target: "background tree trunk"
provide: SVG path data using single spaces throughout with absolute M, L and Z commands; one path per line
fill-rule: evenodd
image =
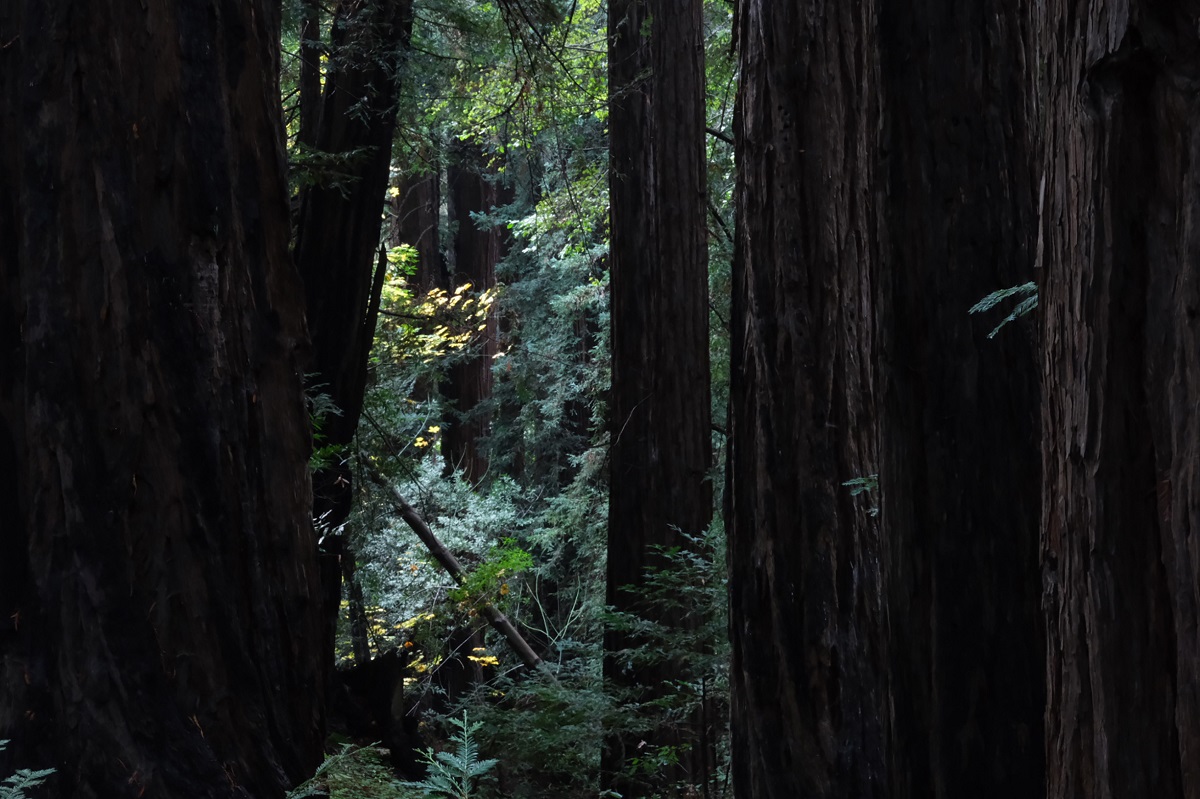
M 275 797 L 312 771 L 322 757 L 325 668 L 306 460 L 309 450 L 297 349 L 304 340 L 302 293 L 287 251 L 289 225 L 278 74 L 279 6 L 264 2 L 143 4 L 38 2 L 6 3 L 0 14 L 0 79 L 5 110 L 0 119 L 0 353 L 0 570 L 0 736 L 14 742 L 0 758 L 0 775 L 18 766 L 59 768 L 39 797 Z
M 708 348 L 707 259 L 705 231 L 704 70 L 700 0 L 611 0 L 609 7 L 610 248 L 612 357 L 610 481 L 607 602 L 620 611 L 640 613 L 680 629 L 696 622 L 646 604 L 640 590 L 648 569 L 663 565 L 654 548 L 688 546 L 686 537 L 705 531 L 711 519 L 711 423 Z M 605 783 L 628 795 L 644 795 L 647 788 L 624 780 L 625 762 L 635 756 L 647 757 L 660 747 L 675 747 L 681 767 L 659 771 L 659 791 L 678 781 L 706 785 L 707 743 L 693 723 L 625 739 L 611 735 L 604 758 Z M 606 637 L 605 677 L 619 685 L 641 687 L 644 701 L 662 695 L 667 681 L 692 679 L 677 663 L 661 662 L 634 670 L 622 650 L 640 646 L 639 641 L 610 630 Z M 643 739 L 652 749 L 637 749 Z
M 733 790 L 742 797 L 875 797 L 888 795 L 887 690 L 878 525 L 867 511 L 874 497 L 853 498 L 842 482 L 878 473 L 875 356 L 875 276 L 882 250 L 878 175 L 879 93 L 875 13 L 873 3 L 742 1 L 738 18 L 741 85 L 736 133 L 738 229 L 734 267 L 728 529 L 730 585 Z
M 299 143 L 311 147 L 316 145 L 320 120 L 321 104 L 321 7 L 318 0 L 301 0 L 299 92 L 300 122 L 297 137 Z
M 1043 491 L 1043 576 L 1048 643 L 1046 736 L 1049 797 L 1199 797 L 1200 790 L 1200 654 L 1197 599 L 1200 594 L 1200 418 L 1195 411 L 1200 389 L 1197 254 L 1200 250 L 1200 110 L 1196 102 L 1198 4 L 1067 2 L 1046 2 L 1037 20 L 1045 67 L 1045 204 L 1041 222 L 1045 270 L 1040 294 L 1044 310 Z
M 884 385 L 882 499 L 895 715 L 893 797 L 1037 797 L 1044 791 L 1043 717 L 1043 642 L 1037 533 L 1039 516 L 1038 361 L 1028 322 L 1007 327 L 992 340 L 985 338 L 1010 307 L 985 318 L 968 316 L 967 310 L 989 292 L 1031 281 L 1036 207 L 1031 99 L 1032 37 L 1020 8 L 997 0 L 966 4 L 945 0 L 882 4 L 880 32 L 889 172 L 889 267 L 881 272 Z
M 442 449 L 447 471 L 461 470 L 469 484 L 476 485 L 485 479 L 489 466 L 486 441 L 491 427 L 489 401 L 492 394 L 492 365 L 496 350 L 498 332 L 495 314 L 489 311 L 484 331 L 476 331 L 468 345 L 469 356 L 452 366 L 443 387 L 443 394 L 451 406 L 449 418 L 443 424 Z M 487 176 L 486 155 L 479 145 L 467 144 L 458 149 L 456 162 L 448 168 L 450 220 L 457 224 L 454 241 L 454 266 L 450 286 L 455 289 L 470 284 L 470 293 L 476 296 L 496 286 L 495 268 L 501 254 L 501 237 L 498 227 L 475 220 L 472 215 L 491 214 L 497 204 L 497 186 Z
M 415 283 L 419 291 L 423 293 L 435 288 L 448 289 L 449 280 L 440 244 L 441 174 L 438 160 L 435 156 L 425 168 L 431 171 L 410 175 L 401 181 L 399 187 L 400 195 L 393 204 L 396 217 L 393 246 L 404 243 L 414 247 L 417 253 L 417 265 Z

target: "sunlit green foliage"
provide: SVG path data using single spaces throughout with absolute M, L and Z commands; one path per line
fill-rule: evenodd
M 396 248 L 388 255 L 394 265 L 383 287 L 380 313 L 381 318 L 372 357 L 376 367 L 388 362 L 398 364 L 415 359 L 428 366 L 440 359 L 458 352 L 469 345 L 475 332 L 484 329 L 488 315 L 497 293 L 494 289 L 475 293 L 471 284 L 464 284 L 451 291 L 436 288 L 420 294 L 414 289 L 409 276 L 403 273 L 406 248 Z

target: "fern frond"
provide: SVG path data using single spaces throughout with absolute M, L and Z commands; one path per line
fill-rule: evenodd
M 1033 294 L 1036 299 L 1037 287 L 1033 281 L 1023 284 L 1004 289 L 998 290 L 987 295 L 969 309 L 969 313 L 974 314 L 990 310 L 1004 300 L 1012 296 Z
M 32 770 L 28 769 L 20 769 L 0 783 L 0 799 L 27 799 L 25 789 L 38 787 L 50 776 L 55 773 L 55 769 Z
M 1013 311 L 998 324 L 988 335 L 989 339 L 993 338 L 1004 326 L 1029 313 L 1038 306 L 1038 295 L 1035 293 L 1034 295 L 1025 299 L 1015 307 Z
M 486 774 L 500 762 L 496 759 L 487 759 L 476 761 L 470 768 L 468 773 L 471 778 L 475 778 Z
M 450 719 L 459 730 L 450 737 L 450 741 L 456 745 L 456 752 L 435 752 L 427 749 L 421 758 L 428 767 L 428 775 L 424 781 L 403 783 L 408 787 L 423 791 L 428 796 L 442 797 L 446 799 L 472 799 L 476 779 L 483 776 L 499 763 L 495 759 L 480 760 L 478 745 L 473 734 L 483 726 L 479 723 L 471 724 L 465 713 L 462 719 Z

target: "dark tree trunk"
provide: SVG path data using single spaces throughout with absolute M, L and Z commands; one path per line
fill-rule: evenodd
M 450 284 L 440 246 L 440 210 L 441 204 L 440 171 L 435 160 L 432 171 L 407 177 L 399 185 L 400 194 L 394 203 L 396 222 L 394 226 L 395 244 L 405 243 L 415 248 L 417 255 L 417 265 L 415 283 L 419 291 L 423 293 L 435 288 L 447 289 Z
M 418 171 L 400 178 L 397 183 L 397 195 L 390 202 L 392 219 L 389 228 L 389 246 L 394 247 L 405 243 L 415 249 L 417 262 L 411 281 L 419 294 L 426 294 L 434 289 L 449 290 L 449 278 L 446 261 L 441 248 L 441 208 L 442 202 L 440 157 L 436 150 L 436 142 L 431 140 L 421 150 L 425 151 L 417 157 Z M 412 399 L 425 401 L 438 390 L 437 381 L 423 378 L 414 385 Z
M 728 529 L 732 663 L 732 753 L 734 794 L 751 798 L 840 797 L 862 799 L 888 795 L 887 699 L 879 531 L 867 508 L 874 498 L 853 498 L 842 482 L 878 473 L 874 320 L 875 276 L 882 252 L 876 168 L 880 125 L 876 25 L 872 3 L 742 1 L 738 21 L 741 79 L 736 144 L 739 169 L 736 203 L 738 226 L 734 269 Z
M 881 475 L 895 719 L 893 797 L 1038 797 L 1045 790 L 1041 726 L 1044 706 L 1041 586 L 1038 569 L 1039 455 L 1037 440 L 1038 364 L 1028 323 L 1007 327 L 991 341 L 985 337 L 1000 319 L 970 317 L 966 310 L 991 291 L 1031 281 L 1036 207 L 1030 82 L 1031 36 L 1021 11 L 1011 3 L 922 0 L 916 3 L 885 3 L 880 28 L 889 175 L 890 266 L 881 272 L 885 415 Z
M 1197 621 L 1200 584 L 1200 416 L 1195 412 L 1200 383 L 1198 310 L 1200 306 L 1200 112 L 1194 83 L 1200 61 L 1195 24 L 1200 4 L 1133 2 L 1116 8 L 1104 2 L 1046 2 L 1037 21 L 1044 51 L 1046 121 L 1041 303 L 1044 309 L 1043 493 L 1043 576 L 1048 644 L 1046 740 L 1049 797 L 1200 797 L 1200 645 Z
M 515 391 L 504 392 L 497 407 L 497 424 L 493 433 L 492 454 L 503 453 L 501 467 L 506 475 L 521 482 L 526 475 L 526 447 L 524 425 L 522 414 L 524 403 Z M 519 327 L 514 324 L 514 317 L 502 308 L 499 314 L 497 329 L 498 338 L 497 349 L 508 349 L 518 346 Z M 501 385 L 505 377 L 499 374 L 494 385 Z M 497 442 L 497 432 L 504 437 Z
M 618 610 L 649 616 L 680 630 L 697 623 L 675 610 L 655 609 L 643 601 L 640 588 L 649 569 L 664 565 L 655 548 L 688 546 L 687 538 L 708 529 L 712 508 L 710 392 L 708 351 L 707 254 L 705 231 L 704 70 L 700 0 L 611 0 L 608 8 L 609 56 L 612 372 L 609 530 L 607 569 L 608 603 Z M 605 782 L 626 795 L 643 795 L 649 788 L 624 777 L 629 758 L 648 756 L 661 747 L 676 747 L 681 766 L 659 772 L 657 791 L 680 782 L 706 786 L 707 744 L 693 719 L 638 735 L 610 735 L 604 758 Z M 638 688 L 646 702 L 664 694 L 668 680 L 693 680 L 679 663 L 663 662 L 633 669 L 624 650 L 644 645 L 642 641 L 610 630 L 606 637 L 605 677 L 617 685 Z
M 0 713 L 0 737 L 14 741 L 0 759 L 0 775 L 22 766 L 60 769 L 38 797 L 274 797 L 309 773 L 322 758 L 325 667 L 306 460 L 309 450 L 297 349 L 304 340 L 302 293 L 286 248 L 289 228 L 278 76 L 279 9 L 269 2 L 86 3 L 6 2 L 0 12 L 0 141 L 0 394 Z
M 350 546 L 344 546 L 341 559 L 342 581 L 346 588 L 348 617 L 351 648 L 354 663 L 361 664 L 371 659 L 369 630 L 370 625 L 367 613 L 367 608 L 362 585 L 357 576 L 357 552 Z
M 474 486 L 483 481 L 489 470 L 486 440 L 490 432 L 490 414 L 487 404 L 492 394 L 492 363 L 496 352 L 497 324 L 495 314 L 489 311 L 484 330 L 474 332 L 468 345 L 469 356 L 452 366 L 443 387 L 443 394 L 451 407 L 451 416 L 443 424 L 442 449 L 447 471 L 462 470 L 465 479 Z M 497 203 L 496 184 L 486 176 L 485 155 L 478 146 L 463 146 L 458 153 L 459 159 L 448 169 L 448 190 L 450 194 L 450 220 L 457 225 L 454 241 L 454 273 L 451 277 L 451 286 L 456 289 L 469 284 L 471 294 L 476 296 L 496 286 L 495 267 L 500 257 L 501 237 L 497 227 L 473 219 L 472 214 L 491 214 Z
M 342 413 L 324 420 L 325 445 L 347 445 L 352 441 L 360 417 L 366 383 L 368 355 L 374 338 L 377 311 L 386 262 L 377 256 L 396 120 L 397 72 L 412 27 L 411 0 L 377 0 L 367 3 L 343 0 L 335 11 L 316 147 L 322 153 L 345 156 L 335 185 L 311 186 L 302 198 L 294 256 L 305 285 L 308 324 L 312 338 L 311 387 L 328 395 Z M 314 516 L 331 529 L 345 521 L 351 504 L 351 471 L 345 462 L 314 473 Z
M 301 9 L 299 95 L 300 123 L 297 138 L 300 143 L 309 147 L 316 146 L 321 107 L 321 50 L 320 3 L 316 0 L 302 0 Z
M 311 359 L 306 367 L 310 389 L 326 394 L 341 413 L 322 419 L 322 446 L 347 447 L 356 433 L 366 387 L 368 357 L 373 341 L 387 260 L 378 252 L 396 119 L 396 98 L 400 57 L 412 32 L 411 0 L 341 0 L 335 10 L 315 150 L 344 158 L 336 185 L 311 186 L 302 194 L 294 259 L 304 281 L 308 324 L 312 339 Z M 337 532 L 350 513 L 353 495 L 352 474 L 347 458 L 334 458 L 332 465 L 314 472 L 312 479 L 314 499 L 312 513 L 324 534 L 321 570 L 325 594 L 327 646 L 332 653 L 341 596 L 340 565 L 344 541 Z

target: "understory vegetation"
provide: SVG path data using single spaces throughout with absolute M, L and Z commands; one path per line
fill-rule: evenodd
M 415 750 L 431 747 L 405 785 L 389 777 L 379 788 L 364 787 L 389 769 L 373 747 L 338 752 L 311 785 L 337 796 L 596 796 L 606 740 L 701 717 L 716 768 L 692 789 L 706 796 L 729 796 L 726 752 L 728 692 L 723 531 L 718 523 L 686 546 L 663 550 L 646 586 L 644 614 L 614 613 L 604 604 L 608 485 L 606 401 L 609 379 L 607 92 L 606 19 L 600 0 L 542 4 L 542 18 L 513 20 L 511 4 L 433 0 L 416 5 L 401 76 L 398 121 L 382 241 L 388 263 L 362 416 L 351 448 L 322 447 L 323 421 L 341 412 L 313 385 L 309 404 L 318 438 L 314 470 L 340 457 L 353 474 L 354 512 L 335 533 L 347 541 L 337 659 L 344 672 L 393 652 L 403 661 L 403 708 Z M 731 8 L 724 2 L 707 3 L 710 259 L 715 486 L 722 486 L 731 237 L 733 65 L 730 60 Z M 337 184 L 338 159 L 316 158 L 297 141 L 301 3 L 285 26 L 285 109 L 291 107 L 293 185 Z M 605 630 L 629 633 L 644 645 L 619 654 L 634 665 L 670 663 L 688 676 L 649 700 L 605 682 Z M 397 512 L 395 495 L 402 496 L 467 571 L 461 584 L 445 571 Z M 462 238 L 469 234 L 495 237 L 494 285 L 464 278 Z M 630 777 L 648 777 L 680 760 L 681 751 L 644 743 L 622 761 Z M 530 670 L 484 618 L 490 604 L 510 620 L 544 661 Z M 476 430 L 477 468 L 457 460 L 447 438 L 454 427 Z M 484 184 L 485 207 L 455 208 L 464 172 Z M 455 404 L 464 372 L 489 387 L 469 410 Z M 424 230 L 413 231 L 418 202 L 425 202 Z M 654 620 L 688 619 L 685 633 Z

